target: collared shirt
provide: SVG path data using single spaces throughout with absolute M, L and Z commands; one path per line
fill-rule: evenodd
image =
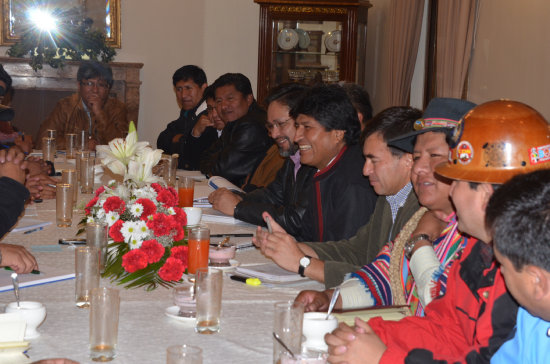
M 392 222 L 394 222 L 399 209 L 404 205 L 408 196 L 412 189 L 412 185 L 409 181 L 403 188 L 394 195 L 386 196 L 386 199 L 390 206 L 391 210 L 392 218 Z
M 300 153 L 298 150 L 295 154 L 290 156 L 289 158 L 293 161 L 294 165 L 294 175 L 295 179 L 296 179 L 298 171 L 299 170 L 301 166 L 300 157 Z

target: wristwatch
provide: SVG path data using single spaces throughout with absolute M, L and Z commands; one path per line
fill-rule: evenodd
M 424 240 L 429 241 L 431 245 L 433 243 L 428 234 L 420 234 L 411 237 L 407 240 L 404 246 L 404 252 L 407 259 L 410 260 L 412 255 L 413 250 L 416 244 L 420 241 Z
M 300 275 L 300 276 L 305 277 L 304 271 L 311 263 L 311 256 L 306 255 L 300 259 L 299 263 L 299 267 L 298 272 Z

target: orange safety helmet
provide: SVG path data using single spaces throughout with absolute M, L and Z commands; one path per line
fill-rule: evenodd
M 460 122 L 453 136 L 455 143 L 449 154 L 449 163 L 443 164 L 436 167 L 436 173 L 446 178 L 475 182 L 501 184 L 518 174 L 526 173 L 536 170 L 550 168 L 550 125 L 538 112 L 529 106 L 520 102 L 507 100 L 496 100 L 479 105 L 466 114 Z

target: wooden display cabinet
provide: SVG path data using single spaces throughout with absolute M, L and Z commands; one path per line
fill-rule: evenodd
M 296 82 L 313 83 L 319 81 L 330 83 L 341 81 L 354 82 L 364 86 L 365 78 L 367 23 L 368 9 L 372 6 L 368 0 L 305 0 L 301 1 L 279 0 L 254 0 L 260 7 L 258 82 L 257 99 L 262 102 L 271 88 L 285 82 Z

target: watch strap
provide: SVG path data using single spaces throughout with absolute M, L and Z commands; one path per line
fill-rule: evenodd
M 408 260 L 410 260 L 415 246 L 419 241 L 425 240 L 431 243 L 433 243 L 428 234 L 419 234 L 409 238 L 405 244 L 404 249 L 405 255 Z

